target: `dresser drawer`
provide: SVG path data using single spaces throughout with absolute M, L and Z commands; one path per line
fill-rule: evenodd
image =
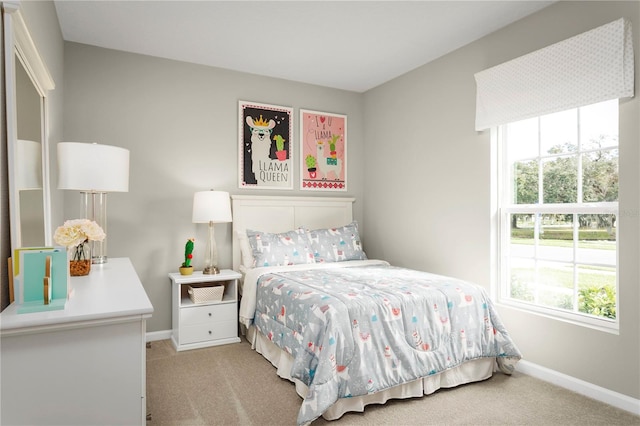
M 180 333 L 180 345 L 207 341 L 221 339 L 237 337 L 238 323 L 234 320 L 205 324 L 201 324 L 186 326 L 182 327 Z
M 188 326 L 200 324 L 205 324 L 230 321 L 237 322 L 237 310 L 236 303 L 226 303 L 222 304 L 215 304 L 196 307 L 180 308 L 180 322 L 181 326 Z

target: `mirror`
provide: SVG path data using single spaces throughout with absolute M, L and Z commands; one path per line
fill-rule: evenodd
M 37 50 L 19 10 L 19 4 L 7 1 L 4 5 L 5 43 L 5 60 L 7 132 L 7 152 L 8 160 L 11 243 L 12 250 L 19 247 L 36 246 L 51 246 L 52 240 L 50 209 L 49 174 L 49 156 L 47 118 L 47 93 L 54 88 L 54 83 L 42 59 Z
M 20 244 L 25 247 L 45 246 L 44 216 L 44 200 L 42 164 L 42 145 L 41 141 L 42 125 L 42 118 L 41 104 L 43 100 L 32 83 L 21 61 L 16 57 L 15 67 L 16 85 L 17 132 L 15 181 L 19 202 L 20 234 Z

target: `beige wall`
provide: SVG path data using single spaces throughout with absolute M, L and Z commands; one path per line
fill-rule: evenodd
M 365 210 L 364 223 L 368 231 L 366 248 L 368 255 L 385 258 L 396 264 L 464 278 L 490 288 L 493 266 L 490 253 L 491 239 L 491 151 L 489 131 L 479 133 L 474 130 L 475 112 L 475 88 L 474 73 L 570 37 L 622 17 L 632 20 L 636 57 L 636 88 L 639 82 L 640 2 L 560 2 L 514 24 L 364 94 L 367 147 L 365 154 Z M 502 317 L 523 354 L 525 360 L 635 398 L 640 398 L 640 342 L 639 205 L 639 100 L 635 97 L 620 104 L 620 246 L 619 257 L 620 335 L 615 335 L 499 306 Z
M 214 188 L 235 194 L 246 193 L 317 196 L 324 195 L 355 196 L 358 200 L 354 207 L 356 218 L 362 220 L 364 192 L 363 133 L 361 95 L 354 93 L 197 65 L 71 43 L 65 43 L 65 111 L 64 134 L 67 141 L 96 142 L 130 149 L 130 192 L 108 194 L 108 256 L 113 257 L 130 257 L 155 309 L 153 316 L 148 322 L 148 331 L 171 330 L 171 294 L 168 273 L 176 271 L 183 259 L 184 244 L 189 237 L 196 237 L 195 268 L 202 269 L 208 226 L 191 223 L 193 192 Z M 298 110 L 302 108 L 346 114 L 348 118 L 348 192 L 335 193 L 302 191 L 266 191 L 238 189 L 238 100 L 294 107 L 294 188 L 299 188 Z M 221 267 L 231 268 L 231 225 L 219 224 L 215 229 Z M 65 190 L 65 218 L 77 217 L 79 195 Z

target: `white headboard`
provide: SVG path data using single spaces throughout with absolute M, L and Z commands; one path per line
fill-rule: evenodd
M 311 229 L 345 226 L 353 220 L 352 207 L 355 198 L 339 197 L 311 197 L 277 196 L 232 195 L 233 231 L 232 241 L 233 251 L 233 269 L 237 271 L 241 262 L 240 251 L 237 233 L 250 229 L 273 233 L 285 232 L 301 226 Z

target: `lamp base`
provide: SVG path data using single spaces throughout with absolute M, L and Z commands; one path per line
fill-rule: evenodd
M 215 266 L 208 266 L 204 268 L 203 273 L 204 274 L 219 274 L 220 272 L 219 268 Z

